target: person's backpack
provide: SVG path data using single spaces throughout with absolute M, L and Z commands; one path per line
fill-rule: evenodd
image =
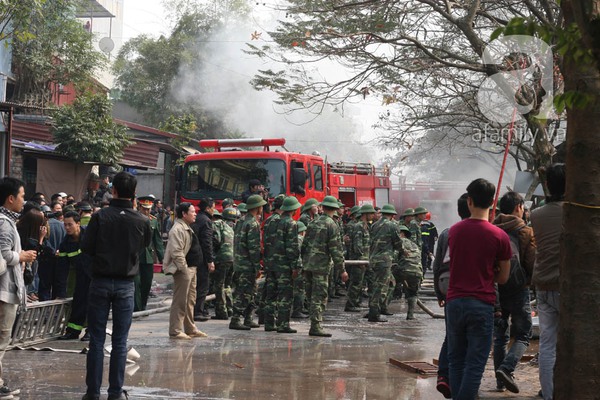
M 508 281 L 504 284 L 499 284 L 498 287 L 500 292 L 505 293 L 512 293 L 523 289 L 528 283 L 530 279 L 527 272 L 520 262 L 520 249 L 518 233 L 520 229 L 508 233 L 507 231 L 510 241 L 512 255 L 510 261 L 510 272 Z

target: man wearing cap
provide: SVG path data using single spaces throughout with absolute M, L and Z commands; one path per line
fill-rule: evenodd
M 371 204 L 365 204 L 356 211 L 360 216 L 360 220 L 354 225 L 352 241 L 352 253 L 355 260 L 369 261 L 369 253 L 370 239 L 369 226 L 376 212 L 374 208 Z M 349 274 L 349 281 L 348 298 L 345 307 L 345 312 L 359 312 L 360 303 L 362 294 L 364 276 L 368 265 L 355 265 L 348 268 Z
M 263 255 L 264 283 L 260 291 L 260 298 L 258 311 L 259 319 L 259 324 L 265 324 L 265 331 L 272 331 L 276 330 L 275 319 L 275 312 L 277 299 L 276 284 L 274 273 L 274 268 L 277 261 L 274 259 L 275 249 L 279 239 L 277 235 L 278 225 L 282 212 L 281 207 L 286 196 L 281 194 L 273 200 L 273 214 L 266 219 L 263 225 Z
M 400 230 L 402 250 L 399 253 L 399 257 L 396 278 L 397 282 L 402 282 L 403 288 L 408 307 L 406 320 L 414 320 L 414 313 L 418 298 L 417 299 L 418 292 L 423 275 L 423 271 L 421 262 L 420 253 L 421 253 L 416 244 L 406 237 L 411 235 L 410 229 L 401 224 Z
M 146 309 L 147 302 L 151 287 L 154 275 L 154 268 L 155 258 L 158 263 L 162 263 L 164 255 L 164 248 L 157 218 L 150 214 L 155 199 L 153 195 L 138 197 L 138 208 L 141 214 L 149 219 L 152 232 L 152 239 L 150 245 L 144 248 L 139 255 L 139 272 L 134 279 L 135 285 L 134 311 L 141 311 Z
M 237 285 L 234 294 L 234 298 L 233 315 L 230 322 L 229 328 L 237 330 L 248 330 L 260 326 L 252 321 L 252 314 L 255 308 L 256 280 L 256 276 L 260 268 L 261 252 L 260 226 L 258 221 L 258 217 L 262 212 L 264 206 L 268 203 L 259 195 L 251 195 L 246 202 L 247 215 L 241 222 L 239 232 L 234 239 L 234 269 L 237 279 Z
M 369 258 L 369 264 L 374 276 L 372 284 L 373 288 L 369 303 L 369 309 L 368 318 L 369 322 L 387 322 L 386 319 L 381 318 L 381 309 L 385 309 L 388 289 L 391 276 L 391 270 L 392 264 L 395 258 L 395 252 L 402 252 L 402 244 L 399 232 L 399 227 L 392 221 L 393 216 L 397 214 L 394 206 L 390 204 L 386 204 L 381 208 L 382 218 L 372 226 L 370 235 L 371 239 Z
M 267 275 L 267 305 L 265 309 L 265 331 L 271 331 L 275 330 L 279 333 L 294 333 L 298 332 L 290 327 L 290 321 L 292 309 L 293 291 L 293 278 L 298 275 L 299 269 L 298 262 L 299 254 L 297 224 L 292 218 L 292 213 L 302 206 L 294 196 L 284 198 L 280 208 L 282 212 L 281 217 L 269 225 L 269 232 L 275 230 L 274 235 L 276 239 L 272 244 L 273 247 L 270 252 L 271 258 Z M 267 235 L 265 235 L 265 247 L 267 243 Z
M 303 319 L 308 318 L 308 312 L 305 307 L 305 280 L 303 274 L 299 273 L 294 279 L 294 286 L 293 290 L 294 294 L 292 318 L 299 319 Z M 297 220 L 298 234 L 298 243 L 299 251 L 301 251 L 304 238 L 307 227 L 303 222 Z M 298 268 L 302 271 L 302 258 L 300 253 L 298 260 Z
M 312 336 L 331 337 L 330 333 L 324 332 L 321 326 L 323 313 L 327 303 L 328 285 L 328 278 L 332 264 L 335 269 L 342 271 L 342 281 L 347 281 L 348 275 L 344 268 L 343 247 L 338 226 L 332 217 L 340 207 L 334 196 L 326 196 L 322 203 L 324 214 L 308 226 L 302 249 L 303 268 L 306 280 L 306 290 L 310 305 L 311 328 L 308 334 Z
M 409 229 L 411 232 L 411 240 L 416 243 L 421 251 L 423 247 L 423 242 L 421 228 L 421 223 L 425 218 L 428 211 L 425 207 L 419 206 L 414 209 L 414 219 L 410 221 Z
M 319 211 L 318 207 L 319 203 L 317 199 L 311 198 L 307 200 L 301 209 L 301 215 L 299 221 L 303 223 L 307 228 L 311 222 L 318 216 Z
M 414 209 L 412 208 L 407 208 L 400 216 L 400 221 L 404 226 L 408 227 L 410 226 L 410 222 L 414 219 Z
M 214 245 L 215 257 L 215 270 L 212 278 L 215 296 L 215 315 L 211 318 L 219 320 L 228 320 L 226 284 L 232 283 L 228 279 L 231 275 L 234 258 L 233 248 L 234 242 L 234 234 L 233 225 L 237 217 L 237 212 L 232 206 L 224 209 L 222 215 L 215 210 L 213 215 L 218 217 L 213 222 Z
M 81 227 L 85 227 L 88 225 L 92 215 L 92 210 L 93 212 L 91 205 L 86 201 L 82 201 L 77 204 L 76 209 L 79 213 L 80 215 L 80 225 Z

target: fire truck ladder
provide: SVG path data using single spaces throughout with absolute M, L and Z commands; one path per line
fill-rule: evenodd
M 18 315 L 14 325 L 11 344 L 9 348 L 17 346 L 28 346 L 49 341 L 62 335 L 71 313 L 71 308 L 72 298 L 67 299 L 44 301 L 28 304 L 25 312 Z
M 386 168 L 376 168 L 373 164 L 367 163 L 343 162 L 335 162 L 329 164 L 330 171 L 336 173 L 348 174 L 369 175 L 381 175 L 386 176 L 390 174 L 386 172 Z

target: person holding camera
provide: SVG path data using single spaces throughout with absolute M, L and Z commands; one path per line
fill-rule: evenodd
M 247 203 L 248 198 L 253 195 L 258 195 L 262 197 L 267 203 L 263 208 L 263 212 L 267 214 L 271 212 L 270 206 L 268 201 L 269 199 L 269 192 L 268 188 L 265 188 L 263 184 L 257 179 L 251 179 L 249 182 L 249 189 L 242 193 L 242 202 Z

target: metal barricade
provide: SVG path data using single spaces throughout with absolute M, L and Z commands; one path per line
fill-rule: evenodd
M 14 325 L 10 348 L 16 346 L 26 346 L 38 344 L 52 340 L 62 335 L 70 317 L 72 298 L 67 299 L 44 301 L 33 303 L 28 303 L 26 311 L 18 315 Z

